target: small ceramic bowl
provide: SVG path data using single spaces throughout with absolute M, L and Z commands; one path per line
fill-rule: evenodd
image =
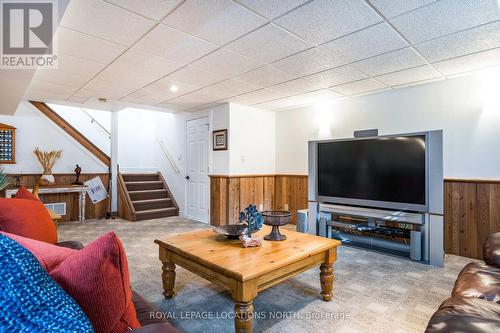
M 223 235 L 227 236 L 228 239 L 238 239 L 240 235 L 244 234 L 245 230 L 246 230 L 247 226 L 246 224 L 233 224 L 229 225 L 225 225 L 221 226 L 215 228 L 215 231 L 220 234 Z

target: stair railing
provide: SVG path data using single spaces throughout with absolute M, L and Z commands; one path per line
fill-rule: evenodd
M 160 139 L 158 139 L 160 146 L 167 159 L 170 163 L 175 173 L 180 173 L 180 170 L 175 162 L 175 161 L 171 155 L 165 143 Z
M 99 127 L 107 134 L 109 139 L 111 139 L 111 133 L 98 121 L 83 108 L 80 108 L 80 109 L 86 116 L 90 118 L 91 123 L 95 123 Z

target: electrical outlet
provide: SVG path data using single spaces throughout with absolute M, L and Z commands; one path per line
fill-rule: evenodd
M 288 204 L 285 204 L 284 206 L 284 210 L 287 211 L 289 210 L 289 208 Z
M 259 204 L 259 211 L 263 211 L 263 204 Z

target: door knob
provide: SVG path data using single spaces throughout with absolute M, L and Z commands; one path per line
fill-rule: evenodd
M 187 180 L 191 179 L 190 178 L 190 176 L 188 175 L 184 178 Z

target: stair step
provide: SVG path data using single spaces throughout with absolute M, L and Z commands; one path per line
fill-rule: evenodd
M 154 190 L 145 190 L 129 191 L 129 195 L 132 201 L 148 200 L 153 199 L 169 198 L 168 193 L 166 189 L 158 189 Z
M 146 173 L 144 174 L 122 174 L 123 180 L 126 182 L 145 181 L 158 181 L 159 179 L 159 174 L 157 173 Z
M 176 216 L 177 214 L 177 208 L 173 207 L 168 208 L 154 209 L 141 211 L 137 211 L 136 214 L 136 221 L 143 220 L 159 218 L 172 216 Z
M 125 182 L 125 187 L 126 185 L 127 190 L 132 191 L 142 190 L 146 190 L 163 189 L 164 187 L 163 182 L 161 181 L 136 181 L 132 182 Z
M 156 199 L 140 200 L 132 201 L 132 203 L 136 212 L 139 211 L 158 209 L 172 207 L 172 199 L 170 198 L 158 198 L 160 199 Z

